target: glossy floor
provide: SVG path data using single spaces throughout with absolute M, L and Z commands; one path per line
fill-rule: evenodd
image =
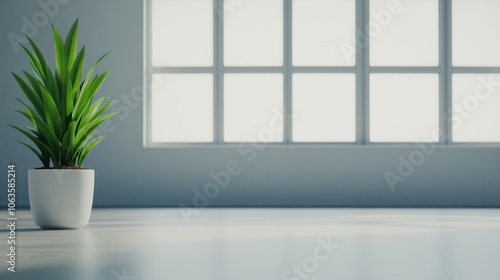
M 154 280 L 158 279 L 209 280 L 325 279 L 356 280 L 500 280 L 500 210 L 470 209 L 215 209 L 200 209 L 196 211 L 172 209 L 94 209 L 89 226 L 81 230 L 42 231 L 35 226 L 28 211 L 18 211 L 16 273 L 8 272 L 6 262 L 8 229 L 3 226 L 0 230 L 0 256 L 1 264 L 0 279 L 50 279 Z M 0 217 L 5 222 L 5 211 Z

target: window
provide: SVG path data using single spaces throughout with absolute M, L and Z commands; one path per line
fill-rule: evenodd
M 385 74 L 370 74 L 370 140 L 373 142 L 415 142 L 426 141 L 435 128 L 439 127 L 439 82 L 437 74 Z
M 452 139 L 456 142 L 500 142 L 500 83 L 500 75 L 494 73 L 499 73 L 500 59 L 500 34 L 498 30 L 500 19 L 497 14 L 500 9 L 500 1 L 494 0 L 481 0 L 477 1 L 463 0 L 454 0 L 452 10 L 452 60 L 453 68 L 451 82 L 452 103 L 450 109 L 452 113 Z
M 210 145 L 227 145 L 244 142 L 264 142 L 273 145 L 324 144 L 368 144 L 430 142 L 445 145 L 463 143 L 500 143 L 500 33 L 496 32 L 500 24 L 500 0 L 145 0 L 145 82 L 147 90 L 145 97 L 145 144 L 150 147 L 199 144 Z

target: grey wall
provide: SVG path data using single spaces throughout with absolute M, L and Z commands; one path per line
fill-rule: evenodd
M 10 32 L 20 35 L 26 19 L 39 25 L 35 30 L 25 30 L 36 34 L 35 39 L 45 52 L 52 54 L 52 41 L 49 25 L 43 25 L 44 15 L 65 34 L 76 17 L 80 17 L 80 42 L 87 45 L 87 57 L 91 62 L 108 50 L 112 51 L 100 70 L 110 69 L 111 73 L 100 93 L 121 100 L 116 108 L 121 110 L 110 126 L 107 139 L 93 151 L 84 165 L 96 170 L 95 206 L 177 206 L 181 203 L 191 204 L 194 196 L 193 188 L 203 189 L 204 185 L 212 181 L 208 172 L 224 170 L 228 161 L 235 160 L 241 164 L 242 173 L 232 177 L 229 186 L 221 190 L 218 196 L 209 200 L 211 206 L 500 206 L 500 148 L 438 147 L 403 183 L 397 184 L 394 193 L 390 190 L 384 177 L 386 171 L 396 172 L 400 163 L 399 154 L 406 158 L 415 150 L 415 146 L 387 146 L 377 147 L 355 146 L 319 147 L 269 147 L 259 152 L 252 162 L 246 162 L 247 155 L 240 155 L 235 147 L 204 148 L 171 148 L 145 149 L 142 144 L 142 103 L 123 99 L 130 96 L 135 87 L 142 86 L 142 0 L 59 0 L 58 11 L 48 15 L 37 1 L 20 1 L 0 0 L 0 79 L 2 99 L 0 104 L 1 170 L 6 170 L 7 163 L 16 163 L 18 170 L 18 205 L 28 206 L 26 174 L 27 169 L 40 166 L 35 156 L 14 141 L 22 137 L 4 124 L 26 124 L 20 115 L 13 111 L 21 108 L 14 98 L 23 96 L 9 72 L 29 68 L 23 55 L 14 51 L 8 37 Z M 1 197 L 6 197 L 6 187 L 1 187 Z M 53 0 L 40 0 L 41 3 L 58 3 Z M 4 205 L 6 199 L 0 199 L 0 205 Z

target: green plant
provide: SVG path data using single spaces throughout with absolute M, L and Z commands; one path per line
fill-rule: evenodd
M 55 168 L 80 168 L 83 161 L 90 151 L 102 140 L 104 136 L 95 137 L 97 127 L 116 113 L 105 113 L 114 101 L 109 101 L 105 96 L 94 101 L 94 96 L 108 75 L 108 71 L 93 76 L 97 67 L 107 54 L 100 57 L 82 80 L 82 74 L 84 66 L 85 46 L 77 53 L 78 27 L 78 18 L 72 26 L 64 41 L 54 26 L 52 25 L 55 53 L 55 68 L 54 72 L 49 68 L 41 51 L 31 38 L 25 35 L 31 46 L 32 52 L 22 45 L 20 46 L 26 56 L 33 74 L 23 71 L 24 79 L 14 73 L 12 73 L 31 105 L 18 98 L 17 99 L 24 107 L 24 111 L 16 110 L 29 120 L 33 127 L 23 129 L 13 125 L 9 125 L 29 138 L 35 146 L 19 141 L 18 142 L 30 149 L 41 161 L 44 168 L 51 168 L 50 163 Z

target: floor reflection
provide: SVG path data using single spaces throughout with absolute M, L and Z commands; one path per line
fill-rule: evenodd
M 358 280 L 420 279 L 453 280 L 458 279 L 497 280 L 500 273 L 500 210 L 474 209 L 230 209 L 204 209 L 187 224 L 177 209 L 95 209 L 90 224 L 82 230 L 70 231 L 40 231 L 36 229 L 28 211 L 19 211 L 18 248 L 18 265 L 16 274 L 1 270 L 0 279 L 133 279 L 137 280 L 172 279 L 239 279 L 325 279 Z

